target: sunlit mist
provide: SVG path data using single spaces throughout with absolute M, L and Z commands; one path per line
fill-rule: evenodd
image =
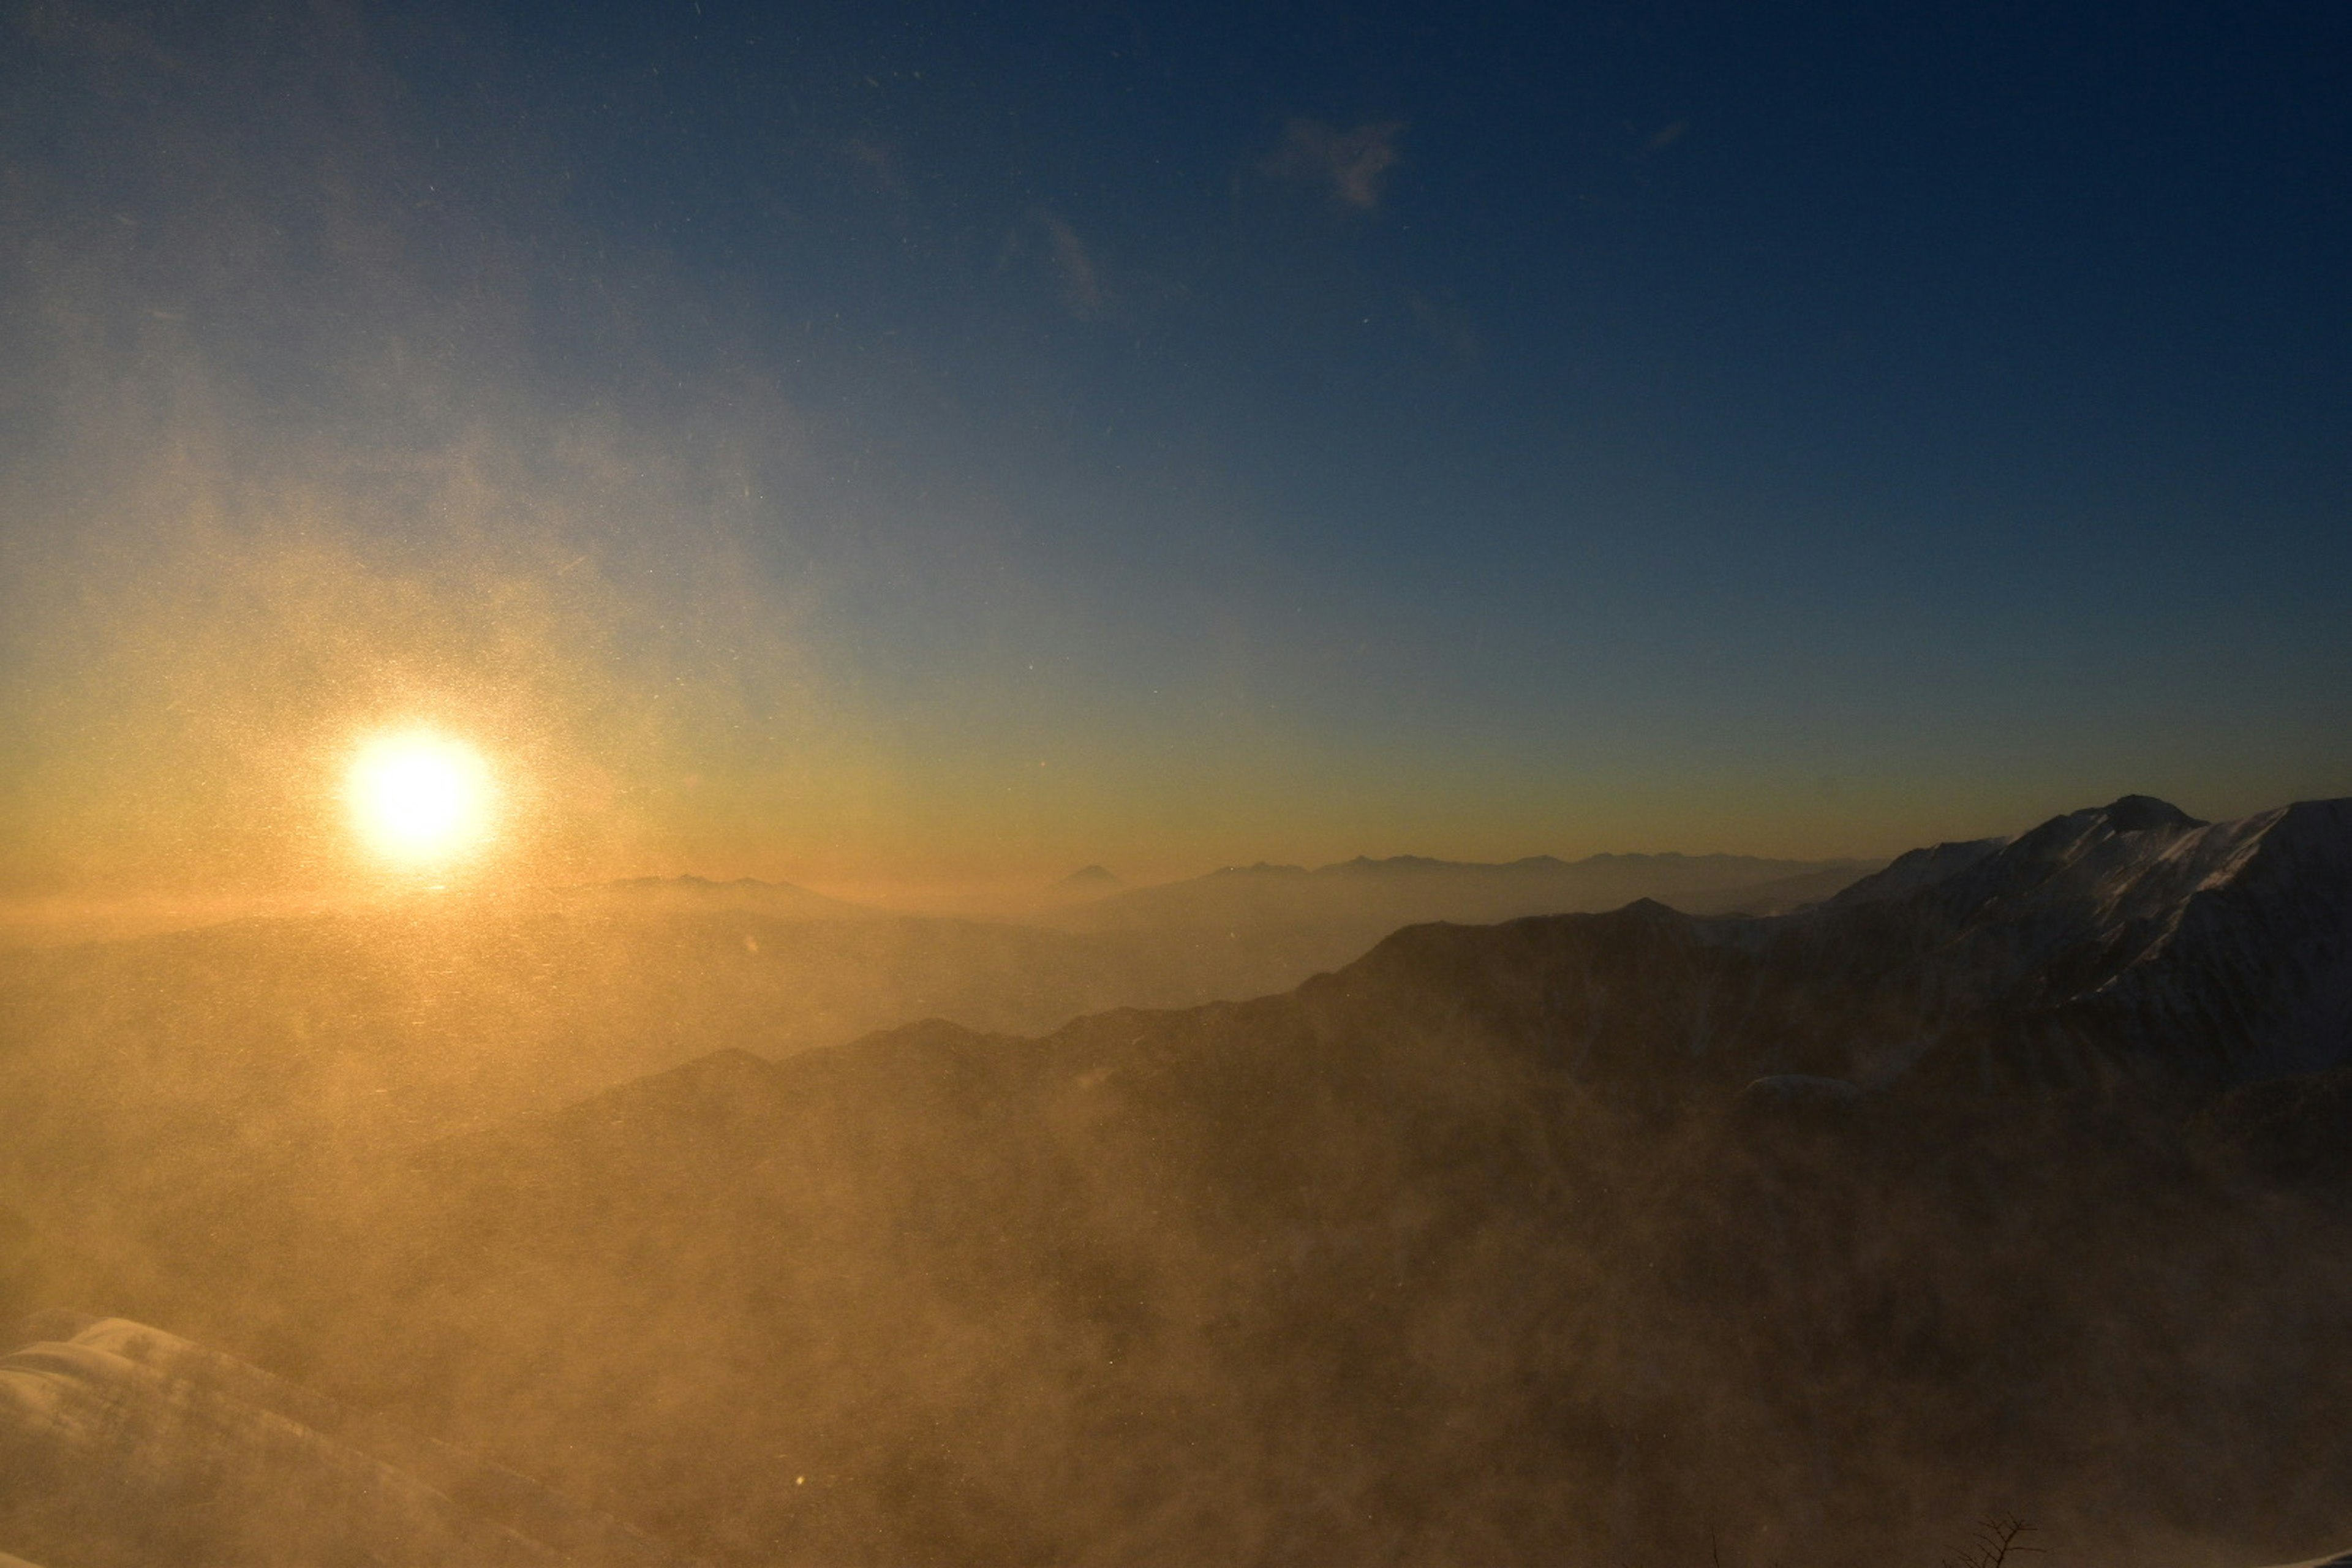
M 489 770 L 479 753 L 465 742 L 429 732 L 412 731 L 376 737 L 362 746 L 348 773 L 347 792 L 353 825 L 369 847 L 384 859 L 406 866 L 440 863 L 477 847 L 488 836 L 493 791 Z
M 2231 1568 L 2352 1566 L 2352 5 L 1094 4 L 920 0 L 0 0 L 0 1568 Z

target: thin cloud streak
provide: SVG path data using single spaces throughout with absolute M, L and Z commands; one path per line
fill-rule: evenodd
M 1282 144 L 1260 163 L 1260 172 L 1272 178 L 1325 186 L 1334 202 L 1367 214 L 1378 209 L 1383 198 L 1386 175 L 1399 160 L 1398 141 L 1405 127 L 1402 121 L 1368 122 L 1346 132 L 1317 121 L 1298 117 L 1288 123 Z

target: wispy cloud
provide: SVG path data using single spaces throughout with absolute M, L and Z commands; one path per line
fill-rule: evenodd
M 1087 321 L 1099 319 L 1107 312 L 1110 299 L 1095 258 L 1074 227 L 1065 219 L 1049 210 L 1039 208 L 1036 216 L 1049 242 L 1052 262 L 1062 278 L 1064 302 L 1073 314 Z
M 1368 122 L 1347 131 L 1303 117 L 1288 122 L 1282 143 L 1259 163 L 1261 172 L 1274 178 L 1301 181 L 1324 186 L 1338 203 L 1364 212 L 1378 209 L 1387 172 L 1399 161 L 1398 140 L 1405 127 L 1402 121 Z

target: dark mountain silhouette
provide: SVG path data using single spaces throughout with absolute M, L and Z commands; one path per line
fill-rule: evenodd
M 1087 865 L 1059 879 L 1055 885 L 1057 889 L 1066 893 L 1105 895 L 1127 889 L 1128 883 L 1100 865 Z
M 587 890 L 575 901 L 424 900 L 372 912 L 252 921 L 123 942 L 0 952 L 0 1195 L 103 1188 L 121 1198 L 208 1180 L 217 1169 L 392 1149 L 561 1102 L 724 1047 L 782 1056 L 918 1017 L 943 1016 L 977 1027 L 1034 1032 L 1113 1005 L 1179 1005 L 1296 983 L 1282 957 L 981 921 L 865 915 L 844 921 L 775 914 L 768 889 L 668 883 Z
M 1372 898 L 1364 915 L 1309 928 L 1056 930 L 1011 923 L 891 915 L 780 883 L 677 876 L 512 895 L 421 897 L 365 911 L 251 920 L 127 941 L 0 952 L 0 1177 L 23 1194 L 102 1186 L 121 1198 L 211 1180 L 215 1170 L 402 1146 L 562 1101 L 724 1047 L 779 1057 L 929 1016 L 985 1030 L 1032 1033 L 1112 1006 L 1181 1006 L 1275 992 L 1359 953 L 1397 924 Z
M 1291 994 L 1180 1011 L 1112 1010 L 1032 1039 L 923 1023 L 779 1061 L 727 1050 L 551 1111 L 375 1163 L 163 1205 L 141 1252 L 77 1253 L 70 1210 L 25 1221 L 27 1289 L 104 1299 L 490 1458 L 720 1563 L 1697 1561 L 1927 1562 L 1990 1506 L 2029 1514 L 2076 1562 L 2249 1562 L 2310 1554 L 2347 1531 L 2352 1369 L 2329 1351 L 2352 1304 L 2352 1207 L 2328 1134 L 2346 1121 L 2352 803 L 2317 803 L 2210 826 L 2131 802 L 2057 818 L 2014 840 L 1919 852 L 1825 903 L 1779 919 L 1695 918 L 1648 901 L 1607 913 L 1408 929 Z

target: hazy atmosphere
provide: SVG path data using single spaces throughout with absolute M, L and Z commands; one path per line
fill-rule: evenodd
M 1202 6 L 0 0 L 0 1564 L 58 1568 L 427 1566 L 1782 1568 L 2258 1568 L 2352 1545 L 2352 11 L 2268 5 Z
M 357 876 L 336 795 L 350 752 L 378 729 L 431 725 L 476 746 L 498 784 L 498 875 L 539 883 L 642 874 L 753 875 L 880 895 L 1036 884 L 1097 861 L 1132 879 L 1407 852 L 1478 860 L 1637 850 L 1874 857 L 2142 788 L 2219 816 L 2352 787 L 2347 536 L 2344 27 L 2309 7 L 2037 7 L 1891 17 L 1827 7 L 1517 10 L 752 8 L 16 6 L 5 58 L 5 886 L 12 898 L 320 892 Z

